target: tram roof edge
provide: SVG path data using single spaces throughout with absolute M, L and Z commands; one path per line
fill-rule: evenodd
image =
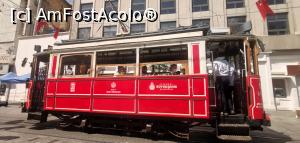
M 180 33 L 185 33 L 189 32 L 202 31 L 203 33 L 202 37 L 203 36 L 207 34 L 207 32 L 211 29 L 208 27 L 201 27 L 197 26 L 183 27 L 183 26 L 177 28 L 163 31 L 149 32 L 133 34 L 129 34 L 119 35 L 116 37 L 109 37 L 105 38 L 103 37 L 99 38 L 81 39 L 67 40 L 63 40 L 59 43 L 55 43 L 56 46 L 72 44 L 77 44 L 94 42 L 107 41 L 118 40 L 123 39 L 136 38 L 147 37 L 156 36 L 173 34 Z

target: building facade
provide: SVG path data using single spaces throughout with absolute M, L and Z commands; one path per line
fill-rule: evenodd
M 32 16 L 35 17 L 39 9 L 42 8 L 46 11 L 52 10 L 55 11 L 61 10 L 63 8 L 72 8 L 72 0 L 65 1 L 59 0 L 4 0 L 0 2 L 0 59 L 0 75 L 4 75 L 10 72 L 15 72 L 18 76 L 25 75 L 31 73 L 31 68 L 30 63 L 32 63 L 33 55 L 36 52 L 35 47 L 37 46 L 41 48 L 40 51 L 46 50 L 50 47 L 53 47 L 54 43 L 64 40 L 69 39 L 70 22 L 65 22 L 49 23 L 39 31 L 34 31 L 37 24 L 34 20 L 32 24 L 17 22 L 17 24 L 11 24 L 11 8 L 13 8 L 24 11 L 28 7 L 32 12 Z M 1 96 L 0 101 L 4 100 L 10 103 L 17 103 L 24 102 L 26 95 L 26 84 L 7 84 L 5 94 Z M 60 33 L 56 40 L 53 36 L 55 26 L 60 28 Z
M 5 1 L 5 0 L 0 2 L 0 27 L 0 75 L 2 75 L 7 74 L 10 70 L 14 70 L 12 66 L 14 62 L 15 48 L 14 42 L 15 40 L 16 29 L 16 25 L 11 24 L 10 19 L 10 9 L 13 8 L 18 8 L 20 3 L 20 0 Z
M 266 109 L 275 110 L 275 109 L 284 110 L 294 110 L 299 108 L 299 96 L 300 90 L 298 74 L 289 75 L 287 66 L 295 66 L 300 65 L 299 53 L 300 51 L 300 19 L 296 18 L 300 16 L 300 4 L 298 0 L 267 0 L 275 14 L 269 15 L 264 22 L 254 0 L 95 0 L 75 0 L 73 6 L 73 10 L 88 11 L 93 9 L 98 10 L 104 7 L 106 11 L 114 10 L 121 11 L 128 11 L 129 8 L 143 12 L 147 8 L 153 8 L 158 12 L 159 16 L 158 20 L 154 22 L 143 21 L 139 23 L 134 23 L 126 22 L 125 24 L 130 34 L 142 32 L 153 32 L 161 30 L 165 30 L 183 26 L 190 26 L 194 25 L 209 26 L 213 28 L 220 28 L 229 27 L 235 25 L 239 25 L 247 21 L 252 21 L 252 29 L 251 33 L 260 37 L 265 45 L 266 51 L 260 55 L 260 67 L 262 82 L 262 90 L 264 101 L 264 105 Z M 79 22 L 73 21 L 71 26 L 70 39 L 82 39 L 112 37 L 129 34 L 123 31 L 120 23 L 104 22 Z M 112 8 L 111 3 L 115 6 Z

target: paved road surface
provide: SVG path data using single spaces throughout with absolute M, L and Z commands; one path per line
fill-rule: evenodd
M 50 118 L 49 122 L 43 124 L 39 124 L 36 122 L 26 120 L 26 114 L 20 113 L 20 108 L 17 106 L 9 106 L 8 108 L 0 107 L 0 142 L 9 142 L 24 143 L 28 142 L 33 143 L 68 143 L 72 142 L 77 143 L 94 142 L 109 143 L 113 142 L 122 143 L 141 143 L 162 142 L 166 143 L 170 142 L 183 142 L 171 137 L 157 137 L 155 138 L 145 135 L 136 134 L 132 135 L 126 135 L 126 133 L 122 132 L 96 131 L 95 133 L 89 134 L 83 132 L 76 128 L 70 128 L 68 129 L 59 127 L 58 125 L 59 121 L 54 118 Z M 273 112 L 272 117 L 273 121 L 272 122 L 273 126 L 270 128 L 266 128 L 264 132 L 256 131 L 252 132 L 253 142 L 256 143 L 300 143 L 300 119 L 295 119 L 293 112 Z M 213 132 L 212 134 L 201 137 L 204 139 L 201 142 L 207 143 L 216 142 Z

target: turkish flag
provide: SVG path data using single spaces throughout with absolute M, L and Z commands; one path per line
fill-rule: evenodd
M 267 0 L 258 0 L 256 3 L 257 6 L 261 14 L 264 21 L 265 21 L 268 14 L 269 14 L 273 15 L 274 13 L 272 9 L 270 8 L 268 3 Z
M 55 27 L 54 38 L 57 39 L 60 31 L 60 28 Z
M 57 39 L 59 35 L 60 29 L 58 26 L 52 25 L 54 29 L 54 33 L 53 37 L 56 39 Z
M 42 28 L 47 25 L 49 24 L 45 21 L 43 19 L 42 21 L 38 21 L 36 27 L 35 32 L 40 32 L 41 28 Z

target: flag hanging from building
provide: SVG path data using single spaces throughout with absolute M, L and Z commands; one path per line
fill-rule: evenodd
M 48 23 L 46 21 L 42 20 L 43 21 L 38 21 L 35 29 L 35 32 L 40 32 L 41 29 L 48 25 Z
M 42 20 L 43 21 L 38 21 L 36 26 L 35 31 L 37 33 L 41 31 L 41 29 L 45 27 L 45 26 L 49 26 L 49 22 L 48 24 L 46 21 Z M 60 27 L 55 25 L 52 23 L 50 23 L 50 24 L 53 28 L 54 29 L 54 33 L 53 37 L 56 39 L 57 39 L 60 31 Z
M 266 20 L 267 15 L 273 15 L 274 13 L 272 9 L 270 7 L 267 1 L 268 0 L 258 0 L 256 3 L 257 6 L 259 10 L 260 14 L 261 14 L 264 21 Z

